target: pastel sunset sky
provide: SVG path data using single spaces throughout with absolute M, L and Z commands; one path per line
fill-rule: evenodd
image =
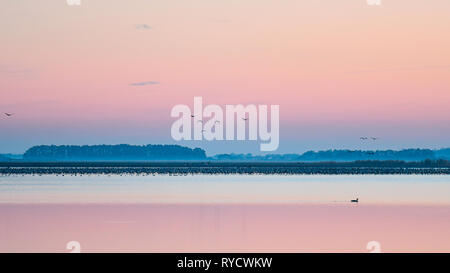
M 81 0 L 81 6 L 68 6 L 65 0 L 0 0 L 0 147 L 0 153 L 21 153 L 31 146 L 41 144 L 174 144 L 205 148 L 209 155 L 226 152 L 259 153 L 259 143 L 254 141 L 235 142 L 203 141 L 175 142 L 170 136 L 170 128 L 174 120 L 169 114 L 175 104 L 193 105 L 193 96 L 202 96 L 205 104 L 280 104 L 280 144 L 276 154 L 326 149 L 385 149 L 450 147 L 450 0 L 382 0 L 381 6 L 369 6 L 365 0 L 342 0 L 338 1 L 296 0 Z M 359 136 L 376 136 L 380 140 L 361 142 Z M 12 117 L 6 117 L 3 112 L 14 113 Z

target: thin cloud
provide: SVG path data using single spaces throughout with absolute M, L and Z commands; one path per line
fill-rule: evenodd
M 450 65 L 444 65 L 440 66 L 436 65 L 437 66 L 427 66 L 407 67 L 388 68 L 382 69 L 368 69 L 356 71 L 352 71 L 352 73 L 363 73 L 378 72 L 405 71 L 425 70 L 435 70 L 446 69 L 450 69 Z
M 29 69 L 12 69 L 0 68 L 0 73 L 11 74 L 21 74 L 30 73 L 33 71 Z
M 152 27 L 146 24 L 139 24 L 135 25 L 135 28 L 139 30 L 148 30 L 152 29 Z
M 18 77 L 29 78 L 29 77 L 34 75 L 35 73 L 35 71 L 31 69 L 25 68 L 21 68 L 9 67 L 1 65 L 0 66 L 0 74 L 7 76 L 14 77 Z
M 137 82 L 129 84 L 132 86 L 139 86 L 154 85 L 160 84 L 159 82 L 155 81 L 146 81 L 142 82 Z

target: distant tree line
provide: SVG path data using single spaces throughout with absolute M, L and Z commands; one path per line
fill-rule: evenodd
M 392 161 L 418 162 L 429 160 L 436 162 L 441 159 L 446 160 L 450 160 L 450 148 L 437 150 L 425 149 L 383 150 L 372 151 L 354 150 L 338 150 L 316 151 L 309 151 L 302 154 L 268 154 L 264 155 L 242 154 L 220 154 L 207 158 L 206 153 L 203 149 L 197 148 L 193 149 L 178 145 L 146 145 L 140 146 L 123 144 L 121 145 L 98 145 L 86 146 L 64 145 L 63 146 L 47 145 L 35 146 L 27 150 L 23 156 L 23 161 L 130 161 L 185 160 L 232 162 L 334 162 L 377 161 Z M 0 154 L 0 161 L 21 161 L 19 155 L 14 155 Z
M 49 146 L 45 145 L 35 146 L 27 150 L 23 156 L 23 160 L 34 161 L 71 161 L 86 160 L 84 161 L 119 160 L 206 160 L 206 155 L 205 151 L 199 148 L 193 149 L 177 145 L 145 145 L 141 146 L 121 144 L 123 145 L 104 145 L 80 146 L 70 145 L 57 146 L 53 145 Z
M 12 160 L 8 157 L 1 155 L 0 156 L 0 161 L 10 161 Z
M 326 161 L 331 162 L 354 161 L 374 161 L 378 160 L 405 161 L 417 161 L 443 159 L 450 160 L 450 149 L 433 150 L 427 149 L 407 149 L 398 151 L 390 150 L 371 151 L 355 150 L 338 150 L 316 151 L 309 151 L 302 154 L 271 154 L 263 155 L 241 154 L 220 154 L 213 157 L 213 159 L 220 161 L 262 161 L 283 162 L 287 161 L 308 162 L 322 162 Z

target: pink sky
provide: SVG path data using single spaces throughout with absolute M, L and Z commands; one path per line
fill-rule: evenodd
M 170 143 L 171 109 L 176 104 L 192 104 L 194 96 L 203 96 L 205 104 L 280 104 L 280 152 L 301 152 L 311 149 L 345 148 L 372 149 L 416 147 L 436 148 L 448 146 L 450 107 L 450 3 L 446 0 L 425 1 L 413 0 L 383 0 L 381 6 L 368 6 L 365 0 L 333 1 L 162 1 L 128 1 L 82 0 L 81 7 L 68 6 L 65 1 L 1 1 L 0 20 L 0 111 L 16 113 L 13 119 L 0 118 L 0 152 L 21 152 L 35 144 Z M 259 152 L 256 143 L 235 144 L 192 142 L 185 144 L 207 148 L 209 153 L 229 151 Z M 380 137 L 380 142 L 363 146 L 359 141 L 360 135 L 374 135 Z M 140 86 L 130 84 L 151 81 L 159 83 Z

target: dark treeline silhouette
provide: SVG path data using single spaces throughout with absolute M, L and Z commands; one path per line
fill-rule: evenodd
M 316 151 L 309 151 L 302 154 L 269 154 L 263 155 L 241 154 L 219 154 L 208 158 L 205 151 L 199 148 L 193 149 L 177 145 L 150 145 L 140 146 L 123 144 L 121 145 L 65 146 L 49 146 L 43 145 L 39 146 L 35 146 L 26 151 L 23 156 L 15 155 L 0 154 L 0 161 L 102 161 L 145 161 L 186 160 L 232 162 L 344 162 L 367 161 L 394 161 L 417 162 L 428 160 L 440 160 L 438 159 L 450 160 L 450 148 L 437 150 L 425 149 L 385 150 L 370 151 L 356 150 L 338 150 Z
M 23 156 L 23 160 L 28 161 L 107 161 L 111 160 L 120 161 L 134 160 L 138 161 L 153 160 L 206 160 L 206 154 L 204 150 L 197 148 L 193 149 L 177 145 L 146 145 L 142 146 L 121 144 L 123 145 L 103 145 L 81 146 L 69 145 L 71 146 L 49 146 L 43 145 L 39 146 L 35 146 L 27 150 Z
M 338 162 L 347 161 L 371 161 L 375 160 L 414 161 L 422 161 L 428 159 L 432 160 L 439 159 L 450 159 L 450 149 L 433 150 L 427 149 L 407 149 L 397 151 L 391 150 L 373 151 L 351 150 L 340 150 L 314 151 L 309 151 L 302 154 L 273 154 L 263 155 L 241 154 L 220 154 L 213 157 L 213 159 L 220 161 L 261 161 L 284 162 L 288 161 L 295 162 L 315 162 L 334 161 Z
M 191 162 L 177 161 L 170 162 L 164 161 L 133 161 L 129 162 L 121 161 L 115 161 L 111 162 L 99 161 L 92 162 L 86 161 L 75 161 L 71 162 L 67 161 L 54 162 L 44 161 L 13 161 L 0 163 L 0 167 L 35 167 L 42 168 L 63 167 L 61 168 L 70 167 L 78 168 L 85 167 L 92 167 L 97 168 L 108 167 L 116 167 L 120 168 L 124 167 L 137 168 L 178 167 L 183 168 L 228 168 L 232 167 L 245 168 L 267 168 L 265 167 L 278 168 L 360 168 L 371 167 L 382 168 L 386 167 L 393 168 L 450 168 L 450 161 L 441 159 L 437 160 L 431 160 L 427 159 L 422 161 L 397 161 L 389 160 L 383 161 L 375 160 L 344 162 L 256 162 L 239 162 L 207 161 L 189 161 Z
M 447 149 L 442 149 L 434 151 L 435 155 L 435 158 L 441 159 L 445 159 L 450 160 L 450 148 L 445 148 Z
M 8 157 L 3 155 L 0 155 L 0 162 L 5 161 L 11 161 L 11 158 Z

